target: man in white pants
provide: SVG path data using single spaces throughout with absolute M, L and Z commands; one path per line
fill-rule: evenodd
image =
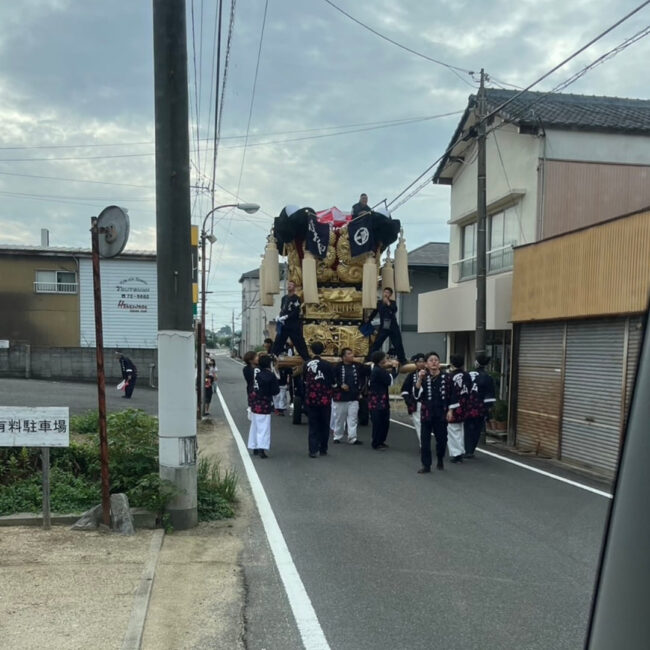
M 447 417 L 448 449 L 451 463 L 462 463 L 465 452 L 464 441 L 464 426 L 463 422 L 466 416 L 466 410 L 471 384 L 471 380 L 463 368 L 464 360 L 462 355 L 452 354 L 450 358 L 450 364 L 449 373 L 452 379 L 452 394 Z
M 362 365 L 354 361 L 353 351 L 349 348 L 343 348 L 341 352 L 342 362 L 335 367 L 336 386 L 333 394 L 331 424 L 334 444 L 340 444 L 344 436 L 347 424 L 347 440 L 349 444 L 356 445 L 364 444 L 357 437 L 359 401 L 364 379 L 364 369 Z
M 408 413 L 411 417 L 416 433 L 419 445 L 421 448 L 421 402 L 416 400 L 413 395 L 413 388 L 417 380 L 419 371 L 426 367 L 426 356 L 422 353 L 417 353 L 411 357 L 410 361 L 415 364 L 415 370 L 407 374 L 402 385 L 402 390 L 401 394 L 406 404 Z

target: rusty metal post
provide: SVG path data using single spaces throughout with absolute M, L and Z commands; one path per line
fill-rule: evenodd
M 94 298 L 97 378 L 100 450 L 102 506 L 102 520 L 105 525 L 110 526 L 110 497 L 106 413 L 105 376 L 104 365 L 103 334 L 99 247 L 99 235 L 96 217 L 91 217 L 91 226 L 92 256 Z

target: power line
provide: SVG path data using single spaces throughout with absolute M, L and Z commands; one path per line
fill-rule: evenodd
M 154 190 L 155 186 L 149 186 L 125 183 L 112 182 L 81 179 L 75 179 L 63 177 L 39 175 L 24 174 L 0 171 L 0 175 L 29 178 L 61 181 L 65 182 L 86 183 L 106 185 L 129 187 L 133 188 Z
M 312 132 L 337 130 L 368 126 L 394 125 L 398 126 L 404 123 L 408 123 L 428 120 L 455 114 L 456 112 L 438 115 L 414 116 L 381 121 L 357 122 L 346 124 L 279 131 L 265 132 L 249 135 L 256 138 L 286 135 L 295 135 Z M 0 147 L 0 151 L 43 149 L 77 149 L 86 148 L 154 145 L 154 140 L 141 141 L 114 143 L 88 143 L 64 145 L 33 145 Z M 246 138 L 246 134 L 241 135 L 219 136 L 219 140 L 241 140 Z M 208 142 L 213 138 L 200 138 L 204 142 Z M 223 115 L 223 107 L 221 107 L 219 115 Z M 221 96 L 223 102 L 223 89 Z
M 482 119 L 486 122 L 523 94 L 556 71 L 588 48 L 649 4 L 650 0 L 647 0 L 620 19 L 580 48 L 568 57 L 509 99 L 496 108 Z
M 650 0 L 646 1 L 601 33 L 596 37 L 528 86 L 503 103 L 482 119 L 487 120 L 492 117 L 539 82 L 544 79 L 574 58 L 583 51 L 647 5 L 650 4 Z M 388 204 L 393 212 L 427 186 L 431 179 L 429 178 L 421 184 L 404 199 L 398 203 L 396 203 L 399 198 L 403 196 L 446 156 L 450 153 L 459 142 L 468 136 L 461 133 L 456 140 L 449 145 L 441 156 L 394 198 Z M 647 34 L 645 28 L 606 54 L 608 59 L 614 56 L 611 52 L 618 53 Z M 553 92 L 549 91 L 518 111 L 511 119 L 515 119 L 527 111 L 534 104 Z M 590 63 L 580 75 L 573 75 L 573 77 L 557 87 L 566 87 L 585 74 L 588 68 L 593 67 Z M 501 124 L 491 130 L 493 131 L 504 126 Z M 600 61 L 601 56 L 595 61 Z M 624 43 L 625 47 L 621 48 Z
M 246 142 L 242 144 L 222 147 L 228 149 L 246 148 L 276 144 L 283 144 L 301 141 L 312 140 L 361 133 L 374 130 L 403 126 L 444 118 L 462 113 L 464 111 L 460 110 L 446 113 L 419 118 L 405 118 L 362 128 L 343 130 L 338 132 L 291 138 L 261 142 Z M 126 158 L 147 157 L 155 155 L 154 151 L 146 153 L 136 154 L 117 154 L 93 156 L 34 157 L 26 158 L 0 158 L 0 163 L 5 162 L 51 162 L 85 160 L 97 160 Z M 198 173 L 202 175 L 197 165 L 192 161 Z M 322 127 L 331 129 L 344 127 Z M 193 154 L 197 150 L 191 150 Z M 252 137 L 262 137 L 260 136 L 248 136 Z
M 402 44 L 388 37 L 369 26 L 345 11 L 330 0 L 325 0 L 325 2 L 354 22 L 384 40 L 406 51 L 428 61 L 444 67 L 448 69 L 464 83 L 474 88 L 474 85 L 461 76 L 458 72 L 462 72 L 473 76 L 473 71 L 449 64 L 424 54 Z

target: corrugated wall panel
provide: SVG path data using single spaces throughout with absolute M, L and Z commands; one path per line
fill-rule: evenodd
M 646 166 L 605 164 L 550 160 L 545 160 L 545 177 L 544 208 L 541 239 L 547 238 L 635 211 L 650 205 L 650 168 Z
M 518 373 L 516 446 L 523 450 L 545 455 L 556 457 L 559 449 L 560 410 L 562 401 L 562 375 L 564 323 L 539 323 L 521 325 L 518 358 Z
M 615 472 L 618 455 L 622 417 L 623 399 L 624 346 L 626 323 L 625 319 L 610 320 L 568 322 L 567 331 L 561 454 L 562 459 L 579 463 L 611 474 Z
M 650 210 L 564 236 L 515 249 L 512 294 L 512 321 L 517 322 L 540 320 L 553 320 L 641 313 L 645 310 L 650 289 Z
M 155 261 L 139 261 L 118 258 L 102 260 L 100 264 L 102 299 L 103 336 L 105 347 L 146 348 L 157 348 L 157 269 Z M 95 347 L 95 331 L 92 268 L 92 261 L 88 259 L 81 259 L 79 271 L 80 319 L 80 347 Z

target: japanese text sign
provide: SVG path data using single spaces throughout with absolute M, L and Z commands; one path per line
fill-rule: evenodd
M 69 407 L 8 407 L 0 406 L 0 447 L 14 446 L 25 447 L 69 447 Z

